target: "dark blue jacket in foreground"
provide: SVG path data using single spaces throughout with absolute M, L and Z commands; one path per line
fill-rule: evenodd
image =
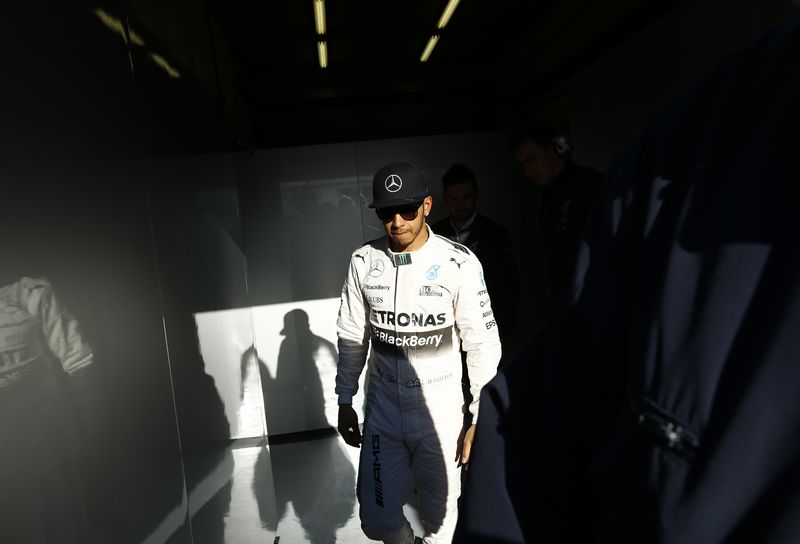
M 800 543 L 800 221 L 800 26 L 795 18 L 730 57 L 706 79 L 671 101 L 645 126 L 612 165 L 582 252 L 576 302 L 565 309 L 483 390 L 478 430 L 466 483 L 455 542 L 623 542 L 679 544 L 709 544 L 725 542 Z

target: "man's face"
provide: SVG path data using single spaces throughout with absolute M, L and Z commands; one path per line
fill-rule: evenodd
M 533 181 L 538 186 L 543 187 L 549 185 L 556 179 L 563 165 L 563 161 L 549 145 L 546 149 L 537 143 L 530 140 L 523 140 L 517 147 L 515 151 L 515 156 L 518 163 L 522 166 L 524 175 Z
M 391 249 L 396 252 L 414 251 L 423 245 L 427 238 L 427 232 L 425 228 L 425 218 L 430 212 L 432 205 L 432 199 L 429 195 L 421 203 L 377 210 L 378 215 L 388 235 Z
M 445 190 L 443 194 L 443 201 L 449 212 L 451 219 L 456 223 L 463 223 L 475 212 L 477 194 L 475 189 L 471 183 L 467 182 L 449 185 Z

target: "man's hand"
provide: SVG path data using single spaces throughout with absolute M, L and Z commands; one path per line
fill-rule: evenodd
M 338 420 L 338 430 L 347 444 L 356 448 L 360 447 L 362 437 L 360 431 L 358 421 L 358 417 L 352 405 L 346 404 L 339 405 Z
M 463 428 L 459 437 L 457 449 L 457 461 L 459 462 L 459 466 L 466 466 L 468 463 L 470 458 L 471 448 L 474 438 L 476 427 L 475 423 L 464 429 Z

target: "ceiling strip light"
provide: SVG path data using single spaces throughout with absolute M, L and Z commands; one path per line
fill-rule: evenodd
M 125 43 L 127 43 L 127 36 L 122 21 L 100 8 L 96 8 L 94 12 L 104 25 L 111 30 L 120 35 Z M 133 44 L 139 46 L 144 46 L 145 44 L 144 40 L 131 28 L 129 28 L 128 33 Z
M 319 36 L 323 36 L 326 32 L 326 28 L 325 7 L 324 0 L 314 0 L 314 13 L 315 19 L 316 31 Z
M 157 65 L 165 71 L 169 77 L 174 78 L 180 78 L 181 76 L 178 70 L 175 69 L 164 57 L 157 53 L 151 52 L 147 54 L 155 63 Z
M 317 45 L 318 47 L 318 51 L 319 63 L 321 68 L 326 68 L 328 63 L 327 45 L 325 41 L 318 41 Z
M 438 41 L 439 37 L 438 35 L 433 35 L 429 40 L 420 58 L 420 62 L 426 62 L 430 56 L 435 46 Z
M 447 5 L 438 22 L 437 27 L 439 29 L 443 29 L 448 23 L 460 0 L 449 0 Z

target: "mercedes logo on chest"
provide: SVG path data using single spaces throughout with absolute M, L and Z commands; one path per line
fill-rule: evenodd
M 372 277 L 377 277 L 381 276 L 384 271 L 385 267 L 383 261 L 377 260 L 372 263 L 369 271 L 368 275 Z
M 402 188 L 402 180 L 399 176 L 395 174 L 390 174 L 385 180 L 385 189 L 391 193 L 394 193 L 398 191 Z

